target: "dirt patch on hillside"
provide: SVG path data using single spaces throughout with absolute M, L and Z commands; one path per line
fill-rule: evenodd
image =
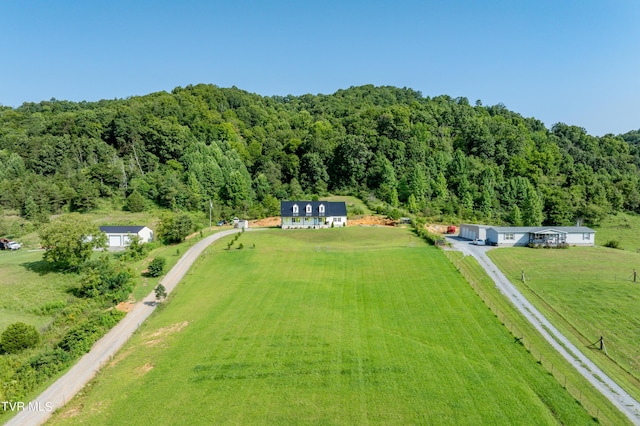
M 348 226 L 396 226 L 396 221 L 383 216 L 363 216 L 350 219 L 347 221 Z
M 126 302 L 121 302 L 117 305 L 116 305 L 115 309 L 126 313 L 131 311 L 135 305 L 135 303 L 131 301 L 124 301 Z
M 280 217 L 270 217 L 266 218 L 249 221 L 249 227 L 273 227 L 280 226 L 281 222 L 281 221 Z
M 188 320 L 183 322 L 161 328 L 153 332 L 145 333 L 142 337 L 144 340 L 142 344 L 148 347 L 156 346 L 162 343 L 165 337 L 178 332 L 184 328 L 189 324 Z M 135 348 L 130 348 L 126 350 L 119 351 L 109 364 L 109 367 L 113 367 L 131 354 Z
M 429 232 L 437 234 L 448 235 L 457 235 L 458 231 L 458 227 L 456 225 L 456 233 L 451 234 L 447 234 L 447 230 L 449 225 L 437 224 L 425 224 L 425 227 Z
M 82 404 L 81 405 L 73 407 L 61 413 L 60 416 L 61 419 L 68 419 L 73 418 L 79 416 L 84 409 L 86 405 Z M 88 412 L 89 414 L 93 414 L 102 412 L 107 405 L 104 401 L 101 401 L 93 405 L 92 405 Z
M 189 324 L 188 320 L 183 322 L 175 324 L 159 329 L 152 333 L 143 335 L 143 337 L 146 341 L 143 343 L 147 346 L 155 346 L 163 341 L 165 337 L 175 333 L 179 332 Z
M 155 367 L 153 364 L 147 363 L 142 366 L 136 369 L 136 372 L 139 377 L 144 375 L 150 371 Z

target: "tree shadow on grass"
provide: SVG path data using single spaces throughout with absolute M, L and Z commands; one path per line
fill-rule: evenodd
M 43 259 L 38 261 L 21 263 L 23 264 L 19 265 L 30 271 L 38 274 L 42 276 L 51 273 L 61 273 L 72 272 L 69 270 L 62 270 L 59 264 L 49 262 Z

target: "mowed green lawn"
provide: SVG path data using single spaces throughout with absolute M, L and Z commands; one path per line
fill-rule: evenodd
M 16 322 L 23 322 L 40 328 L 52 320 L 52 314 L 47 307 L 64 306 L 69 296 L 67 292 L 71 278 L 63 274 L 57 274 L 49 273 L 46 262 L 42 260 L 42 252 L 30 252 L 22 249 L 15 251 L 0 251 L 0 334 L 4 331 L 9 324 Z
M 344 229 L 244 232 L 231 250 L 225 250 L 227 238 L 210 247 L 178 288 L 169 304 L 151 318 L 80 396 L 74 399 L 54 417 L 53 424 L 368 424 L 589 424 L 593 421 L 577 402 L 515 341 L 438 249 L 431 247 L 403 229 L 354 227 Z
M 603 369 L 611 372 L 618 381 L 627 384 L 628 390 L 638 398 L 640 392 L 640 254 L 601 247 L 588 248 L 573 247 L 567 250 L 554 250 L 519 248 L 502 248 L 490 251 L 489 256 L 514 283 L 528 291 L 533 291 L 538 297 L 529 297 L 532 302 L 551 312 L 561 327 L 571 333 L 585 353 L 603 362 L 609 361 L 599 352 L 587 347 L 603 336 L 608 356 L 618 364 L 626 373 L 613 371 L 604 364 Z M 634 267 L 638 270 L 637 283 L 632 282 Z M 521 283 L 521 274 L 524 269 L 526 286 Z

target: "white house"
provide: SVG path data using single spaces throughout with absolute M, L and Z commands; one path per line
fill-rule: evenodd
M 537 244 L 554 246 L 560 244 L 564 244 L 580 246 L 595 246 L 595 230 L 584 226 L 563 226 L 557 227 L 553 226 L 527 227 L 495 227 L 483 225 L 479 225 L 461 224 L 460 236 L 464 238 L 472 240 L 476 238 L 481 238 L 486 240 L 488 244 L 502 246 L 524 246 L 530 244 Z
M 98 229 L 107 234 L 108 246 L 110 248 L 126 247 L 130 242 L 130 236 L 137 235 L 140 239 L 141 243 L 149 242 L 153 241 L 153 231 L 145 226 L 102 226 Z
M 347 211 L 345 202 L 311 201 L 281 201 L 281 229 L 317 228 L 342 227 L 347 225 Z

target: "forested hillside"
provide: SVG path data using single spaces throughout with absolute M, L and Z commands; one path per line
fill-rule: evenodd
M 622 210 L 640 211 L 639 152 L 640 131 L 618 136 L 593 137 L 578 127 L 558 123 L 549 130 L 535 118 L 525 118 L 501 105 L 489 106 L 471 105 L 466 98 L 426 97 L 407 88 L 361 86 L 326 95 L 264 97 L 234 88 L 224 89 L 211 85 L 199 85 L 125 99 L 78 103 L 54 100 L 38 103 L 26 103 L 17 108 L 0 107 L 0 204 L 4 209 L 17 210 L 30 222 L 47 222 L 49 215 L 67 211 L 89 211 L 103 198 L 111 198 L 124 208 L 136 211 L 155 205 L 175 210 L 207 211 L 212 198 L 216 216 L 241 215 L 252 218 L 278 213 L 278 199 L 307 198 L 332 192 L 371 194 L 392 206 L 404 205 L 408 210 L 434 216 L 443 214 L 492 223 L 570 225 L 581 219 L 594 225 L 608 213 Z

